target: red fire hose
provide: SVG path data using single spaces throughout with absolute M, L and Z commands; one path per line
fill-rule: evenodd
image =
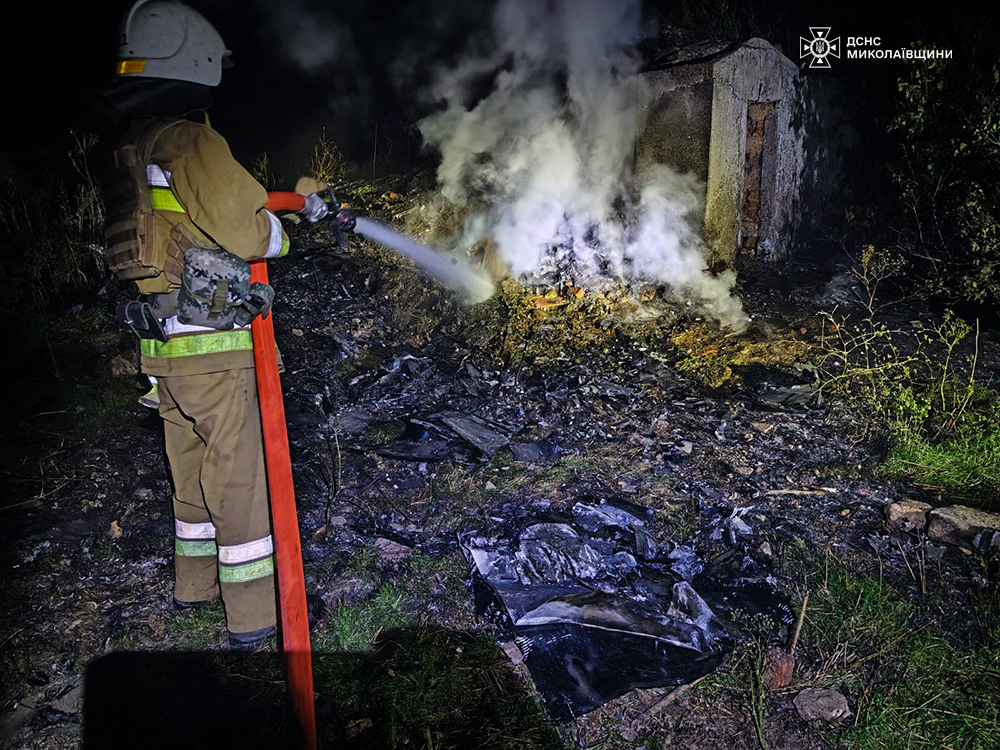
M 282 394 L 277 365 L 273 318 L 259 316 L 252 322 L 252 333 L 275 547 L 287 691 L 290 709 L 299 727 L 302 750 L 315 750 L 317 746 L 310 640 L 301 547 Z M 266 261 L 252 262 L 252 281 L 268 283 Z
M 292 192 L 268 192 L 268 201 L 264 208 L 274 213 L 283 211 L 299 212 L 305 207 L 306 200 L 304 195 Z

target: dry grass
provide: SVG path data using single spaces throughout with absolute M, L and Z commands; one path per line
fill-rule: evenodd
M 346 174 L 354 168 L 339 149 L 334 141 L 328 137 L 324 127 L 320 139 L 314 147 L 308 170 L 311 176 L 319 181 L 334 184 L 343 180 Z
M 677 369 L 712 389 L 738 383 L 740 378 L 737 368 L 754 364 L 786 367 L 808 361 L 813 354 L 813 347 L 805 341 L 795 339 L 790 332 L 788 337 L 756 341 L 745 337 L 731 338 L 702 325 L 696 325 L 671 337 L 671 342 L 685 356 L 677 365 Z

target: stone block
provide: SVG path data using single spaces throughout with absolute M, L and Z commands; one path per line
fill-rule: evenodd
M 932 540 L 958 546 L 968 550 L 982 549 L 984 540 L 988 543 L 994 536 L 994 532 L 1000 530 L 1000 514 L 959 505 L 933 509 L 929 514 L 928 537 Z

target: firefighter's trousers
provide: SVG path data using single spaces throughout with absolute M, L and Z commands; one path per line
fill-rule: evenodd
M 164 422 L 166 449 L 174 486 L 176 599 L 182 602 L 200 602 L 216 598 L 221 592 L 230 633 L 248 633 L 276 624 L 273 550 L 257 390 L 254 368 L 244 368 L 213 373 L 159 378 L 160 414 Z

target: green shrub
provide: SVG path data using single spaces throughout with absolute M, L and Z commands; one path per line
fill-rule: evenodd
M 948 311 L 935 326 L 912 320 L 907 327 L 890 327 L 876 300 L 877 289 L 906 267 L 898 257 L 869 246 L 851 271 L 860 284 L 863 312 L 852 321 L 827 316 L 829 335 L 822 341 L 819 370 L 823 389 L 847 402 L 861 416 L 860 431 L 862 436 L 881 433 L 890 436 L 892 445 L 885 468 L 890 475 L 905 476 L 955 496 L 990 502 L 1000 502 L 1000 433 L 995 429 L 1000 417 L 1000 394 L 984 386 L 977 378 L 979 331 Z
M 895 475 L 909 475 L 918 481 L 927 485 L 946 488 L 958 495 L 995 503 L 1000 497 L 1000 433 L 996 426 L 1000 421 L 1000 397 L 996 392 L 973 385 L 970 400 L 957 420 L 944 432 L 945 425 L 939 425 L 929 437 L 927 429 L 902 431 L 886 464 L 889 473 Z

